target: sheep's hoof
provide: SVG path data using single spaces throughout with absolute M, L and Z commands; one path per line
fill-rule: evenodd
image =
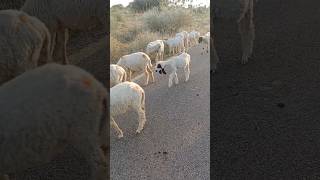
M 136 130 L 136 134 L 140 134 L 141 132 L 141 130 Z
M 123 138 L 123 134 L 119 134 L 118 136 L 119 140 L 121 138 Z

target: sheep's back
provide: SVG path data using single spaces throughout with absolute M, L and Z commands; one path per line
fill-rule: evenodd
M 139 86 L 132 82 L 124 82 L 116 85 L 110 89 L 110 112 L 111 116 L 121 114 L 126 112 L 130 107 L 135 106 L 138 104 L 140 104 L 141 96 L 143 89 Z
M 0 172 L 15 172 L 23 170 L 27 168 L 31 165 L 40 165 L 52 159 L 54 155 L 63 151 L 63 145 L 69 144 L 81 137 L 85 137 L 94 141 L 98 136 L 98 132 L 102 114 L 102 102 L 106 95 L 106 91 L 101 84 L 94 79 L 91 75 L 71 65 L 65 66 L 53 64 L 49 64 L 25 73 L 6 83 L 1 86 L 0 91 L 0 153 L 2 157 L 0 160 Z

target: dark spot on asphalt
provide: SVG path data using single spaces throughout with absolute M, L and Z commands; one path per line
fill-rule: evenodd
M 285 106 L 285 104 L 283 103 L 278 103 L 277 106 L 281 108 L 284 108 Z
M 158 153 L 159 154 L 161 154 L 160 150 Z
M 239 92 L 237 92 L 232 95 L 234 96 L 238 96 L 239 94 Z
M 199 94 L 196 94 L 196 96 L 199 96 Z
M 208 54 L 208 49 L 207 52 Z
M 157 68 L 162 68 L 160 63 L 159 65 L 158 63 Z
M 164 151 L 163 154 L 168 154 L 168 152 Z

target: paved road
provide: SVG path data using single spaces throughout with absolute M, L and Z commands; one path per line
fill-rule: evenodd
M 319 179 L 320 171 L 320 123 L 319 119 L 320 81 L 319 71 L 320 67 L 320 32 L 320 22 L 319 0 L 270 0 L 266 1 L 258 1 L 255 20 L 256 36 L 254 51 L 254 55 L 247 65 L 240 65 L 241 47 L 237 26 L 234 20 L 216 18 L 215 27 L 215 43 L 221 64 L 218 68 L 218 72 L 213 78 L 213 99 L 212 104 L 213 112 L 211 116 L 213 142 L 213 173 L 215 179 L 264 179 L 273 180 L 285 179 Z
M 210 141 L 210 111 L 209 88 L 210 90 L 209 78 L 209 54 L 200 55 L 200 46 L 194 48 L 189 52 L 191 56 L 191 72 L 189 81 L 185 84 L 184 79 L 183 71 L 178 71 L 179 85 L 174 85 L 168 90 L 168 76 L 161 76 L 155 74 L 156 82 L 145 87 L 146 99 L 146 113 L 147 121 L 144 129 L 140 135 L 136 135 L 135 131 L 138 125 L 137 116 L 133 111 L 115 118 L 119 126 L 124 132 L 124 138 L 119 140 L 116 135 L 114 130 L 111 129 L 110 143 L 111 143 L 110 175 L 112 180 L 141 180 L 145 179 L 160 180 L 204 180 L 209 179 Z M 140 80 L 136 81 L 141 84 Z

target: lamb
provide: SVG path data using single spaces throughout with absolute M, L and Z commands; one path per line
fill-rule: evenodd
M 126 79 L 126 72 L 121 66 L 114 64 L 110 64 L 110 88 L 122 82 L 126 81 L 127 77 Z
M 27 13 L 32 16 L 39 18 L 48 28 L 52 36 L 53 50 L 53 57 L 59 62 L 63 64 L 69 64 L 67 57 L 66 51 L 66 47 L 68 39 L 69 34 L 69 30 L 74 30 L 87 31 L 95 27 L 101 27 L 101 29 L 106 29 L 107 25 L 107 19 L 106 15 L 107 5 L 107 1 L 103 0 L 83 0 L 79 1 L 71 0 L 56 0 L 52 1 L 44 0 L 26 0 L 21 10 Z
M 186 83 L 189 79 L 190 71 L 190 55 L 184 52 L 180 54 L 181 55 L 171 57 L 166 61 L 159 61 L 156 65 L 156 70 L 154 70 L 160 74 L 167 74 L 166 70 L 167 71 L 171 71 L 169 78 L 168 87 L 170 88 L 172 85 L 173 78 L 175 78 L 175 84 L 178 84 L 178 80 L 177 73 L 176 74 L 177 69 L 183 68 L 184 69 L 185 77 L 185 81 Z
M 146 48 L 146 53 L 149 55 L 153 54 L 151 53 L 156 53 L 155 63 L 156 62 L 158 61 L 158 58 L 160 58 L 160 60 L 163 60 L 164 50 L 164 44 L 163 40 L 157 40 L 149 43 L 148 44 Z
M 109 134 L 107 131 L 107 119 L 109 116 L 107 109 L 107 105 L 109 101 L 108 93 L 101 83 L 96 80 L 92 75 L 75 66 L 50 63 L 26 72 L 19 76 L 7 82 L 0 87 L 0 152 L 1 156 L 0 161 L 0 174 L 7 174 L 11 175 L 28 169 L 38 167 L 53 161 L 58 154 L 65 153 L 71 145 L 75 149 L 85 158 L 89 166 L 92 180 L 102 180 L 106 179 L 107 173 L 107 167 L 106 157 L 101 147 L 108 147 L 107 142 Z
M 118 65 L 125 69 L 128 73 L 129 81 L 131 81 L 131 73 L 134 72 L 139 72 L 143 71 L 144 72 L 146 77 L 144 85 L 145 86 L 147 85 L 149 80 L 149 77 L 151 74 L 152 82 L 156 81 L 154 79 L 154 78 L 151 61 L 149 57 L 146 53 L 142 52 L 137 52 L 128 55 L 122 56 L 119 60 L 117 64 Z
M 0 52 L 1 56 L 0 61 L 0 85 L 21 74 L 26 71 L 37 67 L 46 63 L 52 62 L 51 49 L 51 36 L 47 28 L 40 20 L 25 13 L 17 10 L 0 10 Z
M 200 36 L 200 32 L 196 31 L 193 31 L 188 34 L 189 40 L 189 47 L 196 45 Z
M 123 114 L 130 108 L 134 109 L 138 114 L 139 118 L 138 120 L 139 124 L 136 133 L 140 133 L 143 129 L 146 121 L 145 108 L 145 93 L 143 89 L 137 84 L 133 82 L 123 82 L 118 84 L 110 89 L 110 124 L 118 133 L 118 138 L 122 138 L 123 137 L 123 133 L 114 120 L 114 117 L 118 115 Z

